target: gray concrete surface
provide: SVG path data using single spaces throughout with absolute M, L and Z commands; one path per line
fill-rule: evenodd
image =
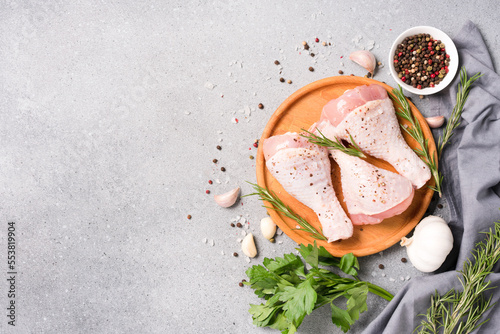
M 258 222 L 266 215 L 257 198 L 245 198 L 232 209 L 216 207 L 211 196 L 239 185 L 245 195 L 252 191 L 246 181 L 255 181 L 254 139 L 259 138 L 268 119 L 284 99 L 300 87 L 343 70 L 347 74 L 363 75 L 367 72 L 347 59 L 350 52 L 374 44 L 373 52 L 384 65 L 392 42 L 403 30 L 416 25 L 433 25 L 454 36 L 468 18 L 477 23 L 498 66 L 500 59 L 499 24 L 496 1 L 455 2 L 344 1 L 330 2 L 212 1 L 0 1 L 0 269 L 1 333 L 272 333 L 252 326 L 248 304 L 261 302 L 248 287 L 238 287 L 246 269 L 266 258 L 294 251 L 295 243 L 282 234 L 273 245 L 260 236 Z M 408 281 L 422 274 L 400 260 L 406 251 L 395 245 L 382 253 L 361 258 L 361 276 L 395 293 Z M 7 325 L 7 222 L 16 221 L 16 327 Z M 229 227 L 232 219 L 241 215 L 249 221 L 247 232 L 255 232 L 259 256 L 248 263 L 243 256 L 233 257 L 231 253 L 240 251 L 241 230 Z M 323 308 L 305 319 L 299 333 L 342 333 L 330 323 L 329 309 Z M 387 302 L 370 297 L 369 308 L 350 332 L 359 333 L 383 309 Z M 393 85 L 387 66 L 378 70 L 375 78 Z M 413 98 L 422 112 L 429 115 L 428 99 Z M 309 41 L 316 58 L 301 51 L 301 41 Z M 316 37 L 333 45 L 325 47 L 313 42 Z M 279 83 L 279 76 L 293 80 L 293 84 Z M 446 216 L 446 207 L 430 211 Z M 282 74 L 274 63 L 276 59 L 282 63 Z M 377 269 L 382 262 L 387 269 Z

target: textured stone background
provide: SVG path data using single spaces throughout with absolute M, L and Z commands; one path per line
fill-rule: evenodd
M 255 181 L 254 140 L 259 137 L 268 119 L 284 99 L 300 87 L 343 70 L 346 74 L 365 75 L 365 70 L 346 59 L 350 52 L 373 45 L 372 53 L 385 65 L 392 42 L 405 29 L 419 24 L 436 26 L 453 37 L 468 18 L 480 27 L 497 67 L 500 59 L 498 8 L 495 1 L 449 3 L 429 1 L 410 2 L 322 1 L 311 3 L 300 1 L 92 1 L 2 1 L 0 5 L 0 248 L 0 308 L 7 308 L 6 257 L 7 221 L 16 221 L 18 242 L 17 327 L 7 326 L 6 315 L 0 315 L 0 333 L 271 333 L 252 325 L 247 307 L 259 301 L 249 288 L 237 286 L 249 266 L 293 250 L 296 245 L 284 234 L 272 245 L 260 236 L 259 222 L 266 212 L 255 198 L 246 198 L 232 209 L 216 207 L 211 196 L 240 185 L 244 195 L 252 190 L 244 181 Z M 422 275 L 409 264 L 400 262 L 406 251 L 396 245 L 384 252 L 360 259 L 361 276 L 395 293 L 410 279 Z M 232 253 L 240 250 L 241 230 L 230 228 L 230 221 L 241 215 L 249 222 L 244 230 L 256 234 L 259 256 L 248 263 L 244 256 L 233 258 Z M 342 333 L 330 323 L 328 307 L 314 312 L 303 324 L 299 333 Z M 385 300 L 369 297 L 369 309 L 350 332 L 359 333 L 386 306 Z M 386 66 L 378 70 L 375 79 L 394 85 Z M 431 116 L 427 101 L 410 94 L 423 114 Z M 317 55 L 314 59 L 301 50 L 301 41 L 307 40 Z M 327 48 L 313 42 L 314 37 L 333 44 Z M 446 207 L 437 210 L 434 203 L 431 211 L 446 217 Z M 293 80 L 293 85 L 279 83 L 280 76 Z M 282 74 L 273 62 L 277 59 L 282 63 Z M 256 109 L 258 102 L 265 104 L 264 110 Z M 379 271 L 379 262 L 387 268 Z

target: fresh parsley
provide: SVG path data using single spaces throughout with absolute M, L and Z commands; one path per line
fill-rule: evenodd
M 249 312 L 252 314 L 254 325 L 261 327 L 268 327 L 279 330 L 285 334 L 291 334 L 295 333 L 305 317 L 317 308 L 329 304 L 332 312 L 332 322 L 346 333 L 359 317 L 361 313 L 367 310 L 366 299 L 369 291 L 389 301 L 393 298 L 392 294 L 380 287 L 364 281 L 360 281 L 357 277 L 359 266 L 357 258 L 351 253 L 345 255 L 340 259 L 332 256 L 324 247 L 318 247 L 314 241 L 314 245 L 301 245 L 297 249 L 302 257 L 292 253 L 273 259 L 265 258 L 262 265 L 254 265 L 246 271 L 249 281 L 245 283 L 251 286 L 257 296 L 266 299 L 265 303 L 258 305 L 251 305 Z M 337 267 L 345 274 L 353 276 L 352 278 L 343 277 L 320 266 Z M 341 297 L 346 298 L 346 307 L 342 308 L 332 302 Z M 309 269 L 304 265 L 303 260 L 309 265 Z

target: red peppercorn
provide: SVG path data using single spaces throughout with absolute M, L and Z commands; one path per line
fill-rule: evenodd
M 449 69 L 447 67 L 445 70 L 446 73 L 449 73 Z
M 399 52 L 398 55 L 398 57 L 401 57 L 402 56 L 402 52 Z
M 432 60 L 430 58 L 428 61 L 429 66 L 430 65 L 432 64 Z
M 433 55 L 434 55 L 434 51 L 431 51 L 430 54 Z
M 446 58 L 450 58 L 450 55 L 448 54 L 446 54 Z
M 210 190 L 206 190 L 206 194 L 210 194 Z
M 398 63 L 398 60 L 396 59 L 395 58 L 394 63 Z
M 417 85 L 417 89 L 422 89 L 422 86 L 421 85 Z
M 208 181 L 209 184 L 213 184 L 213 181 L 211 180 Z
M 431 76 L 431 78 L 435 78 L 436 75 L 433 73 L 429 76 Z
M 432 46 L 434 44 L 432 42 L 428 42 L 428 46 Z
M 431 88 L 435 87 L 435 85 L 432 81 L 429 85 Z
M 430 46 L 428 46 L 428 50 L 432 50 L 432 47 Z
M 319 38 L 315 38 L 315 41 L 316 43 L 319 42 Z
M 403 76 L 401 79 L 404 83 L 406 81 L 406 77 Z
M 255 143 L 253 143 L 254 148 L 255 147 L 258 147 L 258 145 L 256 141 Z

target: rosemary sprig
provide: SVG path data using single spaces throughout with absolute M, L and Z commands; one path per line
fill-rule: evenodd
M 431 298 L 431 306 L 425 315 L 426 319 L 414 330 L 421 334 L 440 333 L 449 334 L 453 333 L 460 334 L 470 333 L 489 320 L 488 319 L 481 321 L 484 313 L 493 306 L 491 303 L 491 297 L 487 299 L 484 295 L 484 292 L 494 287 L 490 287 L 491 281 L 486 281 L 486 276 L 492 272 L 493 267 L 500 259 L 500 221 L 498 221 L 492 229 L 485 233 L 486 237 L 485 241 L 479 242 L 472 252 L 473 262 L 468 258 L 465 262 L 462 271 L 458 272 L 462 274 L 459 279 L 463 289 L 462 291 L 451 290 L 442 296 L 436 291 Z
M 256 192 L 244 196 L 259 195 L 260 200 L 269 202 L 272 206 L 263 206 L 266 208 L 274 210 L 283 214 L 287 217 L 292 219 L 296 221 L 300 227 L 300 230 L 310 233 L 313 238 L 320 240 L 328 240 L 325 236 L 311 225 L 303 218 L 299 216 L 291 210 L 291 208 L 283 203 L 274 192 L 255 184 L 248 182 L 253 187 Z
M 432 177 L 435 181 L 435 186 L 430 188 L 437 192 L 441 198 L 442 192 L 441 187 L 443 179 L 443 176 L 438 172 L 437 159 L 436 153 L 431 155 L 429 148 L 428 139 L 425 138 L 420 124 L 411 111 L 411 108 L 408 101 L 404 95 L 402 87 L 398 85 L 398 89 L 393 89 L 391 94 L 388 95 L 395 101 L 399 103 L 400 107 L 398 108 L 397 115 L 410 122 L 409 128 L 401 124 L 401 128 L 413 138 L 420 146 L 420 148 L 414 150 L 421 159 L 427 164 L 430 169 Z
M 330 149 L 334 149 L 339 150 L 349 155 L 358 157 L 362 158 L 366 158 L 365 154 L 361 150 L 352 137 L 349 133 L 351 147 L 346 147 L 339 139 L 335 137 L 335 141 L 328 138 L 318 129 L 317 130 L 320 136 L 317 135 L 307 130 L 303 129 L 301 130 L 306 131 L 308 135 L 303 133 L 299 134 L 310 142 L 317 145 L 329 148 Z
M 460 82 L 458 85 L 458 89 L 457 93 L 456 104 L 453 109 L 450 117 L 443 132 L 442 136 L 439 137 L 438 152 L 438 158 L 441 158 L 442 152 L 444 148 L 448 143 L 453 135 L 453 131 L 459 126 L 463 109 L 468 97 L 472 84 L 483 75 L 479 72 L 470 78 L 467 77 L 467 73 L 464 66 L 460 71 Z

